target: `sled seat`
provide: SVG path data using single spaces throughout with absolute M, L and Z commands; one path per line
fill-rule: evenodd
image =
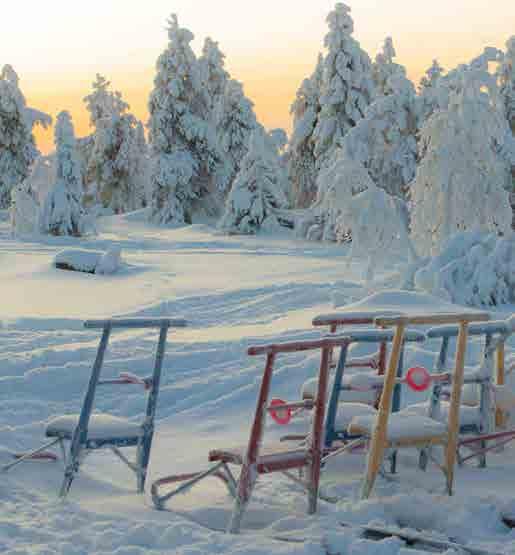
M 442 444 L 446 443 L 447 437 L 447 429 L 446 425 L 431 418 L 414 413 L 402 412 L 390 414 L 387 427 L 386 440 L 393 446 L 402 446 L 404 442 L 409 443 L 410 446 L 437 444 Z M 353 435 L 363 435 L 371 438 L 377 422 L 377 416 L 364 415 L 353 418 L 348 428 L 348 432 Z
M 257 468 L 257 473 L 262 474 L 304 467 L 308 464 L 308 455 L 305 448 L 292 450 L 285 447 L 284 443 L 271 444 L 262 448 L 256 462 Z M 247 446 L 240 446 L 226 449 L 215 449 L 210 451 L 208 457 L 210 462 L 223 462 L 242 466 L 247 449 Z
M 342 430 L 347 430 L 353 420 L 363 417 L 375 417 L 377 414 L 377 410 L 373 406 L 362 403 L 356 403 L 347 402 L 338 404 L 338 407 L 334 424 L 337 429 Z
M 139 423 L 134 423 L 125 418 L 118 417 L 107 414 L 97 413 L 92 413 L 90 417 L 88 425 L 87 448 L 96 447 L 106 443 L 113 444 L 119 444 L 124 446 L 137 445 L 140 439 L 144 434 L 143 426 Z M 54 418 L 48 423 L 45 433 L 46 437 L 56 437 L 67 440 L 71 440 L 79 422 L 80 414 L 73 414 Z
M 372 387 L 367 387 L 363 385 L 365 382 L 369 384 L 372 383 L 377 384 L 378 388 L 382 387 L 383 381 L 383 377 L 374 372 L 362 372 L 349 375 L 344 375 L 342 381 L 342 390 L 339 398 L 339 402 L 355 402 L 368 403 L 372 404 L 377 399 L 377 391 L 374 391 Z M 303 384 L 301 390 L 301 398 L 304 400 L 316 398 L 317 390 L 318 380 L 316 377 L 306 380 Z M 334 384 L 334 378 L 329 383 L 329 390 L 332 391 Z M 366 388 L 366 391 L 358 390 L 361 388 Z
M 443 423 L 447 423 L 449 418 L 450 408 L 450 403 L 447 401 L 441 401 L 437 412 L 431 417 L 428 416 L 430 408 L 430 405 L 426 402 L 411 405 L 402 410 L 399 414 L 416 414 L 420 416 L 424 416 Z M 481 411 L 479 405 L 474 406 L 461 404 L 459 412 L 460 429 L 476 427 L 478 430 L 481 425 L 482 419 Z

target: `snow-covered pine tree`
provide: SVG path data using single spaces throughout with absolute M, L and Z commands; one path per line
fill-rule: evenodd
M 245 95 L 241 83 L 231 79 L 226 84 L 223 96 L 219 98 L 215 108 L 215 118 L 219 147 L 223 155 L 224 164 L 223 169 L 225 178 L 221 177 L 217 180 L 222 194 L 227 195 L 243 160 L 247 153 L 249 138 L 258 125 L 253 108 L 253 104 Z
M 88 152 L 87 169 L 89 175 L 95 182 L 102 204 L 117 214 L 142 207 L 144 184 L 141 180 L 140 167 L 142 159 L 145 155 L 146 145 L 140 145 L 141 138 L 137 136 L 139 122 L 129 111 L 129 105 L 124 101 L 120 92 L 110 90 L 110 83 L 102 76 L 97 74 L 97 78 L 93 85 L 93 92 L 84 99 L 90 114 L 90 122 L 95 128 L 92 138 L 92 145 Z
M 381 52 L 377 54 L 372 67 L 372 73 L 375 85 L 376 93 L 379 95 L 385 95 L 389 93 L 387 82 L 390 77 L 398 73 L 400 73 L 405 76 L 406 72 L 404 66 L 400 65 L 393 61 L 396 56 L 396 52 L 393 44 L 393 40 L 391 37 L 387 37 L 384 42 Z
M 422 92 L 428 88 L 433 88 L 437 85 L 438 79 L 442 76 L 444 72 L 444 68 L 440 65 L 437 59 L 433 59 L 432 65 L 428 68 L 423 76 L 420 81 L 419 88 L 420 92 Z
M 506 43 L 506 50 L 503 62 L 499 65 L 498 72 L 500 87 L 500 92 L 505 104 L 506 114 L 509 123 L 513 134 L 515 135 L 515 36 L 512 36 Z
M 275 229 L 279 227 L 278 211 L 287 208 L 288 204 L 281 185 L 281 176 L 277 171 L 277 165 L 271 161 L 262 130 L 258 128 L 251 135 L 247 153 L 241 164 L 240 168 L 226 202 L 225 212 L 219 223 L 220 228 L 229 233 L 237 233 L 252 234 L 261 229 Z
M 151 177 L 151 188 L 152 192 L 150 218 L 157 223 L 191 223 L 193 213 L 196 209 L 215 212 L 218 208 L 216 201 L 216 179 L 220 162 L 220 155 L 216 146 L 216 139 L 203 87 L 199 63 L 190 45 L 194 37 L 190 31 L 179 27 L 177 16 L 173 14 L 169 20 L 168 32 L 169 42 L 167 49 L 159 56 L 157 63 L 157 74 L 154 81 L 154 87 L 149 100 L 149 135 L 152 162 Z
M 10 65 L 5 65 L 0 74 L 0 208 L 7 208 L 11 200 L 11 190 L 15 185 L 19 184 L 27 178 L 30 172 L 30 168 L 38 154 L 32 130 L 34 125 L 40 124 L 46 127 L 51 124 L 51 118 L 47 115 L 27 107 L 25 99 L 19 87 L 19 77 Z
M 85 215 L 82 206 L 82 179 L 79 161 L 76 152 L 76 142 L 73 125 L 70 115 L 66 110 L 58 114 L 55 129 L 54 141 L 56 148 L 56 181 L 53 188 L 46 197 L 41 216 L 41 231 L 46 234 L 79 236 L 84 233 L 86 224 Z
M 207 37 L 203 46 L 202 54 L 199 58 L 199 65 L 201 74 L 201 78 L 206 96 L 206 103 L 209 109 L 213 114 L 215 107 L 224 93 L 227 82 L 231 77 L 224 67 L 225 61 L 225 56 L 219 48 L 218 43 Z
M 440 107 L 439 93 L 438 88 L 440 78 L 443 76 L 444 70 L 440 65 L 437 59 L 434 59 L 430 68 L 426 71 L 419 84 L 419 93 L 421 101 L 421 116 L 424 121 Z
M 138 120 L 134 133 L 134 138 L 131 144 L 131 150 L 130 159 L 132 164 L 131 177 L 133 184 L 131 188 L 132 195 L 131 200 L 135 208 L 144 207 L 148 205 L 150 200 L 149 179 L 148 170 L 149 172 L 148 147 L 144 131 L 143 123 Z
M 343 149 L 339 148 L 333 155 L 331 162 L 323 167 L 317 178 L 317 197 L 312 206 L 306 210 L 296 225 L 296 235 L 311 240 L 346 241 L 350 236 L 350 226 L 342 216 L 352 197 L 368 189 L 372 181 L 367 171 L 361 163 L 351 158 L 347 157 Z
M 96 79 L 92 85 L 93 91 L 83 99 L 90 116 L 90 123 L 92 127 L 96 128 L 103 125 L 109 121 L 113 115 L 120 115 L 124 113 L 129 109 L 129 105 L 123 100 L 120 92 L 110 90 L 111 83 L 102 75 L 97 74 Z
M 36 192 L 32 186 L 30 180 L 26 180 L 21 183 L 14 186 L 11 191 L 11 204 L 9 209 L 11 229 L 13 236 L 27 234 L 31 234 L 38 231 L 40 206 L 38 201 L 38 197 Z
M 386 262 L 395 258 L 394 254 L 407 255 L 409 262 L 413 262 L 416 257 L 415 251 L 409 238 L 407 224 L 403 212 L 404 207 L 401 201 L 393 197 L 378 187 L 371 180 L 366 190 L 351 197 L 344 206 L 341 218 L 350 231 L 352 236 L 351 248 L 348 255 L 349 261 L 356 257 L 366 258 L 367 262 L 365 273 L 366 282 L 373 280 L 374 270 Z
M 422 129 L 419 152 L 420 160 L 414 181 L 411 187 L 412 210 L 411 225 L 413 237 L 418 250 L 422 255 L 438 254 L 442 244 L 454 233 L 474 229 L 499 233 L 506 233 L 511 228 L 511 212 L 507 190 L 510 180 L 510 164 L 508 157 L 511 147 L 511 137 L 494 77 L 483 69 L 476 69 L 471 66 L 464 66 L 453 75 L 454 84 L 450 94 L 448 108 L 437 111 L 428 119 Z
M 501 97 L 504 102 L 506 116 L 515 141 L 515 36 L 513 36 L 506 42 L 506 50 L 503 61 L 499 66 L 498 73 Z M 512 162 L 512 184 L 510 193 L 510 197 L 513 213 L 512 226 L 515 230 L 515 153 Z
M 303 81 L 297 92 L 295 100 L 291 106 L 290 112 L 293 116 L 293 131 L 290 141 L 288 159 L 288 173 L 292 188 L 293 206 L 306 209 L 314 200 L 316 196 L 316 180 L 317 174 L 313 136 L 320 107 L 320 93 L 323 71 L 323 55 L 319 54 L 316 68 L 311 76 Z
M 314 152 L 318 169 L 328 162 L 344 136 L 363 116 L 367 107 L 374 97 L 374 88 L 370 58 L 353 37 L 354 24 L 349 12 L 350 8 L 342 3 L 337 3 L 334 10 L 327 17 L 329 32 L 324 39 L 328 52 L 324 60 L 323 80 L 321 90 L 320 103 L 321 107 L 313 137 L 315 145 Z
M 415 176 L 417 157 L 417 143 L 416 136 L 418 129 L 419 105 L 413 84 L 405 76 L 402 70 L 390 75 L 384 84 L 384 96 L 378 97 L 367 109 L 364 117 L 347 134 L 343 139 L 342 144 L 347 157 L 363 164 L 375 184 L 391 195 L 406 199 L 408 186 Z
M 99 188 L 101 199 L 105 207 L 111 208 L 114 213 L 122 213 L 142 207 L 142 200 L 144 196 L 144 183 L 140 172 L 142 161 L 145 155 L 144 145 L 138 143 L 137 131 L 139 123 L 132 114 L 112 115 L 108 121 L 98 127 L 94 134 L 94 143 L 89 162 L 89 168 L 93 170 L 96 182 Z

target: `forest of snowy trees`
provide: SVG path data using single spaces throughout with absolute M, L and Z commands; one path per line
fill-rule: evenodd
M 349 257 L 367 258 L 367 278 L 371 280 L 374 263 L 400 252 L 407 257 L 406 283 L 471 304 L 493 304 L 515 296 L 515 243 L 512 226 L 515 191 L 515 36 L 508 40 L 504 51 L 489 47 L 472 60 L 446 72 L 435 59 L 417 86 L 409 80 L 405 68 L 397 62 L 394 40 L 389 36 L 373 60 L 354 37 L 354 23 L 349 6 L 339 2 L 328 16 L 324 50 L 314 62 L 313 72 L 303 80 L 291 105 L 293 128 L 289 140 L 282 129 L 264 130 L 242 85 L 228 73 L 223 53 L 216 41 L 207 37 L 199 57 L 192 49 L 193 32 L 181 27 L 175 14 L 168 21 L 168 41 L 157 61 L 154 85 L 148 101 L 149 121 L 143 124 L 130 111 L 130 107 L 104 76 L 98 75 L 84 101 L 90 116 L 91 134 L 76 139 L 70 114 L 62 111 L 55 122 L 55 154 L 39 156 L 33 136 L 34 125 L 52 125 L 50 117 L 27 106 L 15 70 L 7 65 L 0 74 L 0 208 L 10 209 L 13 232 L 79 236 L 93 229 L 95 216 L 145 209 L 148 221 L 158 225 L 186 225 L 204 218 L 217 221 L 220 232 L 250 234 L 293 227 L 296 238 L 317 241 L 351 242 Z

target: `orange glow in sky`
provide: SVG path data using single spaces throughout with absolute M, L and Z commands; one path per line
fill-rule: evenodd
M 179 15 L 179 23 L 195 33 L 194 50 L 199 55 L 206 35 L 218 41 L 231 76 L 243 82 L 246 94 L 253 100 L 259 120 L 268 128 L 277 127 L 291 128 L 289 107 L 302 80 L 312 72 L 319 51 L 323 51 L 323 38 L 327 30 L 325 18 L 336 2 L 324 0 L 251 0 L 151 0 L 144 2 L 121 0 L 47 0 L 27 0 L 2 5 L 2 32 L 0 36 L 1 65 L 9 62 L 19 74 L 23 91 L 29 104 L 54 116 L 62 109 L 71 111 L 78 136 L 90 133 L 88 117 L 81 99 L 88 94 L 97 71 L 106 76 L 129 103 L 134 114 L 143 121 L 147 119 L 146 103 L 152 84 L 156 59 L 167 43 L 166 20 L 172 10 Z M 397 52 L 397 62 L 405 65 L 411 78 L 416 82 L 435 57 L 444 68 L 451 68 L 478 55 L 486 45 L 503 48 L 506 41 L 515 31 L 515 1 L 511 0 L 430 0 L 348 0 L 355 23 L 355 37 L 373 59 L 387 35 L 392 35 Z M 39 148 L 45 153 L 53 148 L 52 131 L 38 130 L 36 136 Z

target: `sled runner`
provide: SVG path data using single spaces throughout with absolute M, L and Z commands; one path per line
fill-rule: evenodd
M 143 492 L 154 431 L 154 421 L 159 390 L 163 361 L 165 354 L 168 329 L 175 327 L 185 327 L 185 320 L 133 318 L 129 319 L 91 320 L 84 323 L 84 328 L 103 330 L 80 414 L 59 416 L 49 421 L 45 433 L 51 440 L 40 448 L 3 467 L 3 470 L 8 470 L 24 461 L 33 458 L 49 447 L 59 444 L 65 464 L 64 477 L 59 495 L 63 498 L 67 494 L 85 456 L 91 451 L 101 449 L 109 449 L 136 474 L 137 482 L 137 492 Z M 159 330 L 159 335 L 153 371 L 151 376 L 143 378 L 127 373 L 121 373 L 117 379 L 100 380 L 104 358 L 112 331 L 118 329 L 144 329 L 153 328 Z M 136 423 L 124 418 L 93 412 L 93 408 L 97 387 L 106 385 L 138 385 L 143 387 L 148 396 L 144 422 Z M 132 462 L 122 453 L 121 448 L 137 447 L 136 461 Z M 64 444 L 65 440 L 71 443 L 67 454 Z

